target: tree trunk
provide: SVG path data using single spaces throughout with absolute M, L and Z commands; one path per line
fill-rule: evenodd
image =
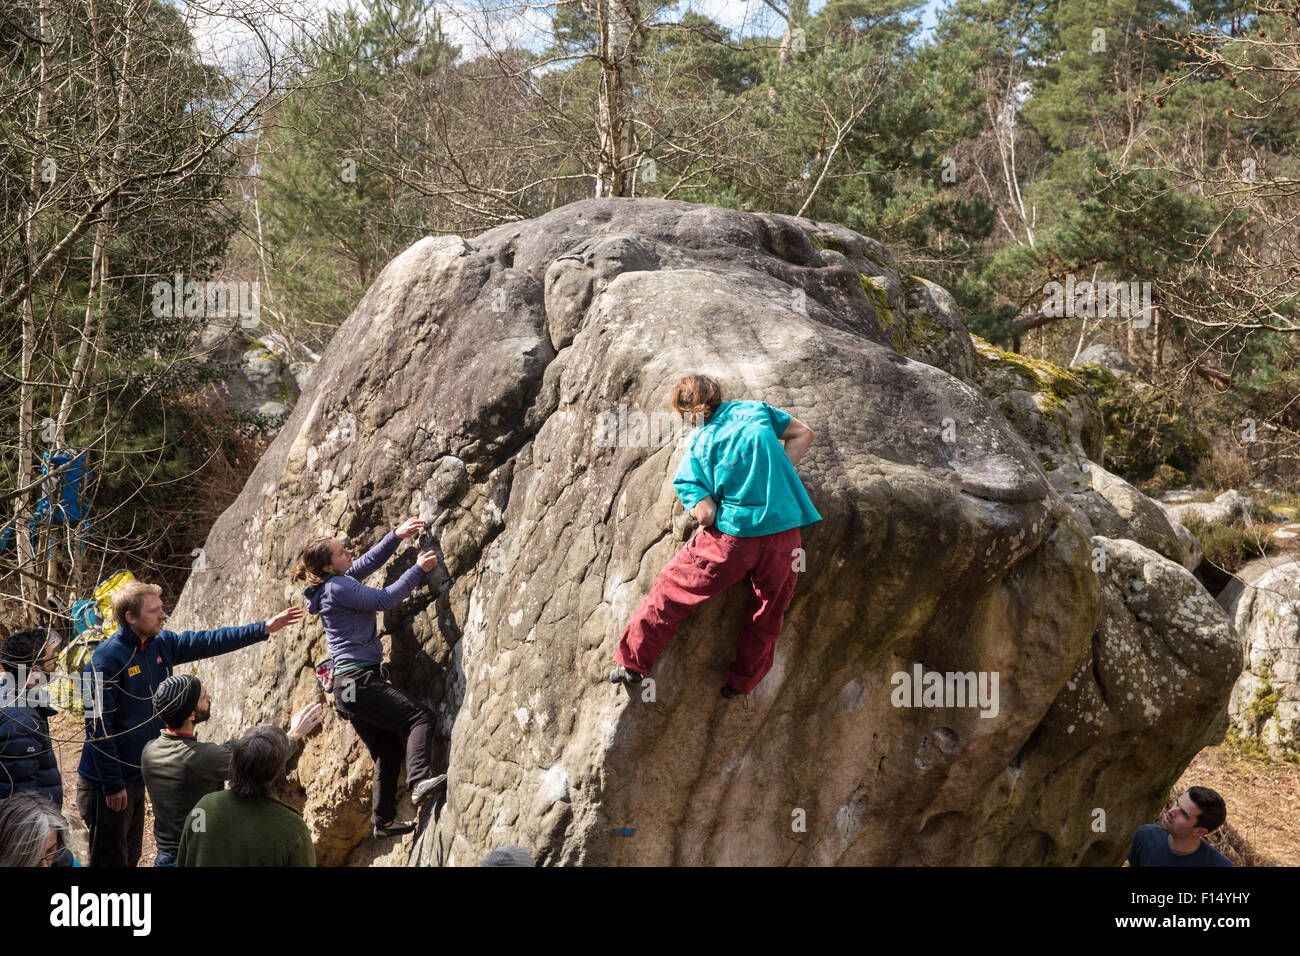
M 600 40 L 599 58 L 602 71 L 598 112 L 600 155 L 597 174 L 596 198 L 629 196 L 630 192 L 629 164 L 633 148 L 633 88 L 639 66 L 639 54 L 645 40 L 645 29 L 642 23 L 638 0 L 601 0 L 598 9 Z
M 795 28 L 801 29 L 806 16 L 808 0 L 795 0 L 791 4 L 789 13 L 786 17 L 786 25 L 779 48 L 779 70 L 784 71 L 792 67 L 794 48 L 793 36 Z M 777 9 L 775 5 L 769 4 L 773 9 Z
M 22 337 L 20 357 L 20 398 L 17 487 L 23 489 L 15 502 L 14 527 L 18 577 L 24 623 L 34 623 L 33 608 L 41 602 L 38 583 L 28 581 L 26 571 L 35 558 L 29 522 L 33 507 L 34 490 L 30 488 L 34 471 L 34 387 L 32 383 L 32 369 L 37 337 L 32 298 L 33 287 L 29 284 L 27 293 L 22 302 Z M 29 283 L 35 268 L 37 244 L 36 214 L 41 186 L 39 147 L 33 150 L 29 179 L 30 199 L 24 233 L 24 260 L 26 277 Z M 39 36 L 41 41 L 38 71 L 37 106 L 33 129 L 34 145 L 39 143 L 47 119 L 48 105 L 47 80 L 48 76 L 49 22 L 46 8 L 42 6 L 39 12 Z
M 112 219 L 113 201 L 104 205 L 102 217 L 96 226 L 92 246 L 90 281 L 80 343 L 72 371 L 61 398 L 58 416 L 55 423 L 53 447 L 62 447 L 66 441 L 65 430 L 73 409 L 84 397 L 93 363 L 102 335 L 102 326 L 105 309 L 105 277 L 109 268 L 107 245 L 113 232 Z M 130 69 L 133 36 L 132 19 L 135 13 L 135 4 L 133 0 L 127 6 L 122 20 L 123 28 L 122 56 L 120 67 L 114 71 L 117 84 L 116 92 L 109 89 L 109 79 L 104 74 L 104 57 L 96 58 L 96 90 L 103 95 L 95 103 L 96 127 L 105 137 L 110 124 L 116 124 L 114 148 L 109 162 L 100 161 L 97 172 L 100 183 L 105 183 L 117 174 L 125 151 Z M 58 580 L 58 551 L 52 547 L 55 530 L 52 526 L 47 544 L 51 547 L 46 576 L 51 583 Z M 72 526 L 66 526 L 65 537 L 71 552 L 76 555 L 78 535 Z M 89 11 L 91 25 L 98 25 L 99 12 L 96 0 L 91 0 Z M 112 102 L 111 110 L 105 107 L 105 98 Z M 80 586 L 80 581 L 72 580 L 73 587 Z
M 1158 374 L 1162 361 L 1162 332 L 1159 309 L 1153 309 L 1153 341 L 1151 356 L 1152 376 Z

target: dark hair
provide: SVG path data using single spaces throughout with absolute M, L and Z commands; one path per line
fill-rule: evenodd
M 1198 786 L 1193 786 L 1186 793 L 1199 810 L 1195 826 L 1203 827 L 1209 832 L 1214 832 L 1226 821 L 1226 804 L 1222 797 L 1215 791 L 1209 788 Z
M 312 540 L 304 549 L 293 575 L 298 579 L 307 581 L 311 585 L 321 584 L 332 572 L 330 568 L 332 560 L 331 538 L 323 537 Z
M 256 727 L 235 743 L 232 753 L 229 787 L 237 796 L 249 798 L 270 796 L 273 786 L 283 776 L 289 752 L 289 738 L 280 728 L 268 724 Z
M 671 403 L 674 410 L 681 413 L 693 415 L 705 414 L 710 417 L 722 401 L 722 387 L 718 381 L 706 375 L 695 374 L 682 378 L 673 389 Z
M 49 636 L 45 628 L 38 627 L 16 631 L 4 641 L 0 654 L 0 670 L 7 670 L 16 674 L 20 666 L 31 672 L 41 655 Z
M 60 848 L 65 845 L 66 822 L 51 800 L 38 792 L 23 790 L 0 802 L 0 867 L 34 867 L 40 864 L 51 833 L 58 833 Z

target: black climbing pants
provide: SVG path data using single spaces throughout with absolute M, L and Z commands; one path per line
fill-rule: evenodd
M 374 760 L 372 784 L 372 822 L 380 826 L 392 822 L 396 813 L 397 777 L 404 753 L 407 765 L 407 787 L 413 790 L 416 784 L 434 775 L 431 764 L 435 716 L 431 710 L 384 680 L 377 665 L 351 671 L 336 677 L 333 689 L 336 708 L 349 720 Z

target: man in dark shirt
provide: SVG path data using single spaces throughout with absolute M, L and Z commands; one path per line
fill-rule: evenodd
M 142 758 L 143 777 L 154 812 L 154 830 L 157 855 L 154 866 L 175 866 L 185 820 L 198 801 L 208 793 L 223 789 L 230 774 L 230 764 L 235 738 L 221 745 L 199 741 L 195 733 L 195 725 L 210 718 L 211 696 L 194 675 L 171 675 L 160 684 L 154 696 L 154 707 L 164 726 L 160 736 L 145 745 Z M 293 716 L 290 729 L 291 757 L 301 749 L 303 740 L 321 721 L 322 705 L 318 702 L 304 707 Z
M 298 811 L 277 799 L 275 793 L 282 785 L 291 744 L 282 730 L 271 725 L 259 726 L 239 740 L 232 749 L 230 787 L 202 797 L 191 812 L 182 831 L 177 861 L 181 867 L 315 867 L 315 853 L 312 835 Z
M 1231 866 L 1235 865 L 1201 838 L 1220 827 L 1226 819 L 1226 806 L 1222 797 L 1212 789 L 1196 786 L 1181 795 L 1166 810 L 1158 825 L 1149 824 L 1140 827 L 1134 837 L 1128 858 L 1131 867 L 1189 866 Z

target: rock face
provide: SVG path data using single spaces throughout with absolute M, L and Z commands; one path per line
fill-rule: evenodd
M 188 627 L 258 619 L 301 599 L 288 573 L 310 537 L 343 531 L 367 546 L 411 512 L 436 525 L 447 568 L 382 620 L 396 683 L 437 709 L 449 763 L 447 802 L 400 852 L 410 863 L 476 865 L 490 849 L 518 843 L 543 864 L 1116 864 L 1193 754 L 1220 731 L 1242 652 L 1224 613 L 1180 563 L 1181 543 L 1158 507 L 1099 466 L 1102 426 L 1082 376 L 998 350 L 970 336 L 950 295 L 927 280 L 899 274 L 880 244 L 836 225 L 653 199 L 586 200 L 473 238 L 425 238 L 393 260 L 335 336 L 287 423 L 206 544 L 207 569 L 191 577 L 171 620 Z M 670 487 L 680 452 L 666 412 L 669 386 L 697 370 L 718 377 L 730 398 L 761 398 L 805 420 L 819 436 L 798 469 L 824 520 L 802 530 L 806 561 L 770 673 L 747 702 L 718 695 L 749 593 L 736 587 L 687 622 L 646 685 L 629 690 L 604 682 L 621 632 L 659 570 L 694 529 Z M 212 737 L 287 715 L 319 694 L 310 668 L 325 650 L 318 619 L 198 669 L 215 693 Z M 350 728 L 331 713 L 295 774 L 323 862 L 373 860 L 367 829 L 370 762 Z M 369 583 L 391 582 L 414 559 L 414 542 Z
M 1278 757 L 1300 756 L 1300 556 L 1293 555 L 1260 558 L 1244 565 L 1218 599 L 1227 611 L 1245 645 L 1246 665 L 1233 690 L 1229 707 L 1232 732 L 1240 739 Z

